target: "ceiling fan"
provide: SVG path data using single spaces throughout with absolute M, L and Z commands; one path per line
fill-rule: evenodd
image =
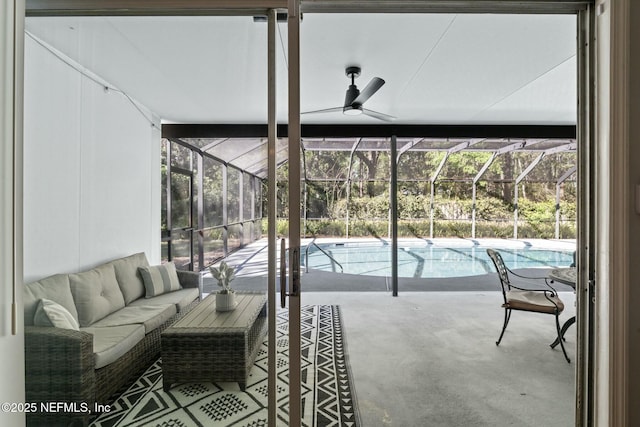
M 386 83 L 382 78 L 374 77 L 361 92 L 355 84 L 355 79 L 361 75 L 361 68 L 356 66 L 350 66 L 346 68 L 345 73 L 351 80 L 351 84 L 347 89 L 343 106 L 305 112 L 301 114 L 329 113 L 342 111 L 346 115 L 357 115 L 364 114 L 377 119 L 385 121 L 391 121 L 396 118 L 386 114 L 363 108 L 363 104 L 381 88 Z

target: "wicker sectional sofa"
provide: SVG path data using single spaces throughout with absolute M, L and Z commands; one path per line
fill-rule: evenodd
M 178 271 L 172 265 L 150 266 L 143 252 L 106 263 L 81 273 L 55 275 L 24 286 L 25 358 L 26 402 L 41 402 L 65 402 L 65 406 L 55 406 L 53 411 L 38 411 L 27 414 L 27 424 L 47 426 L 87 425 L 100 405 L 109 405 L 115 393 L 132 383 L 141 372 L 152 364 L 160 355 L 160 333 L 189 311 L 199 302 L 201 291 L 201 279 L 199 273 Z M 59 316 L 52 314 L 43 321 L 44 303 L 60 308 L 73 327 L 60 327 Z M 159 290 L 150 289 L 150 270 L 160 282 Z M 162 281 L 172 284 L 162 289 Z M 42 326 L 51 317 L 51 325 Z

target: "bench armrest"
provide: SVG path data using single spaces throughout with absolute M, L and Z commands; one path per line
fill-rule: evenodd
M 93 349 L 93 335 L 87 332 L 51 327 L 26 326 L 24 334 L 25 338 L 25 365 L 26 397 L 27 401 L 41 401 L 93 402 L 95 398 L 95 363 Z
M 199 298 L 202 299 L 203 288 L 202 277 L 199 272 L 188 271 L 180 270 L 176 270 L 177 272 L 178 278 L 183 288 L 194 288 L 198 289 L 199 293 Z

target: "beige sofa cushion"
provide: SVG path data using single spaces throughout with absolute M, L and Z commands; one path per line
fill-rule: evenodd
M 93 349 L 95 356 L 95 368 L 98 369 L 112 363 L 129 351 L 139 342 L 143 339 L 145 335 L 144 326 L 137 324 L 120 326 L 96 328 L 96 327 L 81 328 L 81 330 L 93 334 Z
M 66 329 L 79 330 L 79 325 L 77 319 L 66 309 L 61 305 L 48 299 L 42 298 L 37 307 L 34 317 L 34 325 L 38 326 L 53 327 Z
M 123 295 L 116 279 L 114 267 L 112 264 L 105 264 L 83 273 L 69 274 L 69 281 L 71 290 L 78 314 L 78 320 L 81 327 L 86 327 L 125 306 Z
M 122 293 L 124 297 L 125 305 L 127 305 L 132 301 L 144 297 L 145 293 L 145 289 L 142 277 L 137 268 L 150 265 L 144 252 L 135 254 L 112 261 L 108 263 L 114 266 L 117 281 Z
M 199 297 L 199 290 L 194 288 L 183 288 L 183 289 L 159 295 L 155 297 L 133 301 L 130 305 L 130 307 L 134 307 L 147 305 L 174 304 L 179 312 Z
M 159 327 L 177 313 L 176 305 L 172 304 L 165 304 L 163 305 L 143 305 L 134 307 L 130 306 L 125 307 L 117 311 L 94 323 L 91 327 L 99 327 L 118 326 L 134 324 L 142 324 L 145 329 L 145 333 L 148 333 Z
M 59 274 L 51 276 L 29 284 L 24 285 L 23 290 L 24 320 L 25 325 L 30 326 L 34 326 L 34 317 L 38 304 L 41 299 L 49 299 L 61 305 L 78 321 L 78 314 L 71 291 L 68 274 Z

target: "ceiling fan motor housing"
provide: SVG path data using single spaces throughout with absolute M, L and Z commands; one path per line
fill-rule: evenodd
M 345 100 L 343 110 L 343 114 L 350 115 L 357 115 L 362 113 L 362 103 L 354 103 L 354 100 L 360 95 L 360 91 L 355 84 L 355 78 L 359 77 L 361 73 L 361 68 L 357 66 L 350 66 L 345 69 L 345 73 L 351 80 L 351 84 L 348 88 L 345 95 Z
M 352 105 L 354 100 L 357 98 L 360 93 L 360 91 L 357 87 L 357 86 L 353 84 L 348 86 L 348 88 L 345 95 L 345 99 L 344 106 L 345 108 L 351 106 L 351 107 L 355 107 L 355 105 Z

